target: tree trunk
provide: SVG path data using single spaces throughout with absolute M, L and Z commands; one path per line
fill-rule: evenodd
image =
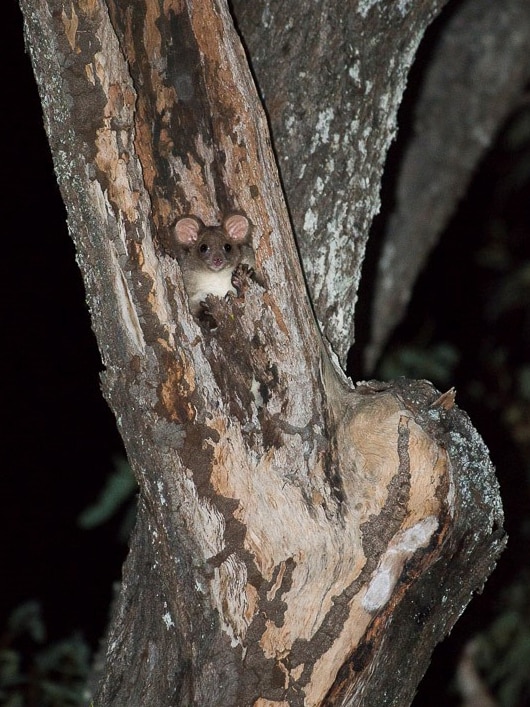
M 227 705 L 405 705 L 410 702 L 436 643 L 446 634 L 493 567 L 504 543 L 498 486 L 485 447 L 449 391 L 442 396 L 427 382 L 349 384 L 319 331 L 305 287 L 273 156 L 265 116 L 224 0 L 148 2 L 21 0 L 46 126 L 104 365 L 103 392 L 115 413 L 140 490 L 138 518 L 107 643 L 105 659 L 95 705 Z M 172 225 L 179 216 L 191 214 L 214 226 L 230 211 L 244 212 L 251 221 L 257 276 L 230 299 L 208 298 L 208 310 L 218 326 L 206 329 L 191 315 L 172 239 Z M 349 208 L 367 222 L 375 210 L 380 174 L 406 72 L 422 32 L 437 4 L 409 3 L 411 23 L 392 32 L 395 69 L 401 80 L 390 101 L 380 100 L 380 121 L 372 126 L 373 114 L 360 115 L 349 139 L 372 127 L 369 157 L 379 155 L 366 200 Z M 351 331 L 339 321 L 352 303 L 333 299 L 345 277 L 330 265 L 341 240 L 328 228 L 317 260 L 333 287 L 319 293 L 309 272 L 308 280 L 320 318 L 329 313 L 328 332 L 343 359 Z M 382 62 L 384 55 L 384 10 L 359 3 L 354 31 L 362 33 L 362 46 L 370 47 L 370 18 Z M 335 144 L 324 110 L 315 128 L 315 150 L 308 144 L 308 173 L 314 181 L 327 144 Z M 351 70 L 381 71 L 379 60 L 372 68 L 359 51 Z M 297 208 L 326 211 L 307 193 Z M 313 25 L 305 18 L 299 37 Z M 343 291 L 354 299 L 354 285 Z

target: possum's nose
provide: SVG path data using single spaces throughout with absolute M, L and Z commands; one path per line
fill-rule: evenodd
M 212 263 L 213 267 L 217 270 L 222 268 L 225 262 L 225 258 L 218 256 L 220 257 L 216 257 L 212 258 Z

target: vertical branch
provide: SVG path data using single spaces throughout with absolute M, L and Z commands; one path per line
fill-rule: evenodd
M 234 9 L 271 122 L 275 148 L 314 309 L 325 335 L 343 363 L 354 340 L 354 312 L 366 244 L 373 219 L 380 209 L 380 184 L 387 153 L 397 129 L 396 119 L 410 67 L 426 28 L 447 0 L 413 0 L 409 2 L 364 2 L 356 0 L 292 3 L 234 0 Z

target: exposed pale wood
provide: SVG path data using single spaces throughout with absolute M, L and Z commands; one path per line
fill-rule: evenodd
M 407 705 L 437 641 L 443 637 L 492 568 L 503 546 L 502 513 L 495 478 L 484 447 L 450 394 L 443 397 L 426 382 L 349 386 L 321 340 L 303 283 L 261 107 L 225 4 L 220 0 L 114 3 L 23 0 L 29 45 L 44 103 L 46 125 L 104 363 L 103 390 L 116 416 L 140 490 L 139 514 L 107 643 L 105 664 L 96 698 L 96 705 L 227 705 Z M 232 209 L 243 210 L 251 219 L 258 277 L 242 297 L 208 302 L 219 328 L 205 332 L 192 317 L 170 239 L 172 222 L 183 214 L 195 214 L 211 225 Z

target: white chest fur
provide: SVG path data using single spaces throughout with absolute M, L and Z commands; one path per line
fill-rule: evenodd
M 189 281 L 187 285 L 188 292 L 192 305 L 197 304 L 204 300 L 209 294 L 220 297 L 224 297 L 229 292 L 235 293 L 235 289 L 232 284 L 232 280 L 233 268 L 227 268 L 219 272 L 208 271 L 197 271 L 188 273 Z

